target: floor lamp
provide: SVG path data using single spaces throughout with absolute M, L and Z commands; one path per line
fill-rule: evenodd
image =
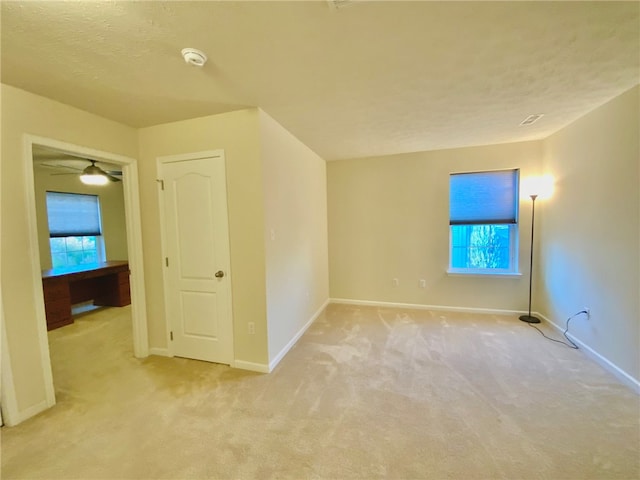
M 541 321 L 536 317 L 531 315 L 532 287 L 533 259 L 534 241 L 535 208 L 535 202 L 538 195 L 536 194 L 531 194 L 530 197 L 532 201 L 532 208 L 531 231 L 531 237 L 530 260 L 529 290 L 528 315 L 522 315 L 518 318 L 522 321 L 529 323 L 540 323 Z

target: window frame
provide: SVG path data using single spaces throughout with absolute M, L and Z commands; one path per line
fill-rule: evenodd
M 519 269 L 519 257 L 518 253 L 519 237 L 519 231 L 518 224 L 481 224 L 484 225 L 507 225 L 509 228 L 509 253 L 510 263 L 513 268 L 504 269 L 494 268 L 461 268 L 452 266 L 452 257 L 453 241 L 452 228 L 460 225 L 449 225 L 449 262 L 447 274 L 452 275 L 464 275 L 489 276 L 493 275 L 498 276 L 521 276 Z
M 449 175 L 449 208 L 451 209 L 451 179 L 452 175 L 461 174 L 483 174 L 497 172 L 514 171 L 516 176 L 514 197 L 515 223 L 510 223 L 499 222 L 493 223 L 482 223 L 474 222 L 449 224 L 449 232 L 448 263 L 447 274 L 455 276 L 481 276 L 514 277 L 521 276 L 519 265 L 519 208 L 520 168 L 511 168 L 505 169 L 457 172 L 451 172 Z M 453 267 L 453 228 L 460 226 L 474 226 L 477 225 L 507 225 L 509 228 L 509 268 L 467 268 Z M 451 210 L 449 212 L 449 219 L 451 222 Z
M 102 235 L 85 235 L 83 236 L 75 235 L 63 237 L 61 236 L 49 237 L 49 249 L 51 257 L 51 262 L 52 268 L 72 268 L 81 265 L 91 265 L 97 263 L 103 263 L 106 257 L 105 253 L 104 240 Z M 63 265 L 56 266 L 54 260 L 54 255 L 62 252 L 54 252 L 51 243 L 52 240 L 59 240 L 61 239 L 65 241 L 65 251 L 64 249 L 65 258 L 68 259 L 69 253 L 67 243 L 67 239 L 76 237 L 81 239 L 88 238 L 95 238 L 95 248 L 96 258 L 95 262 L 84 262 L 77 264 L 71 265 L 67 262 Z M 83 247 L 82 251 L 85 251 Z M 92 249 L 87 251 L 93 251 Z
M 87 265 L 104 262 L 106 258 L 105 244 L 103 233 L 101 204 L 99 194 L 53 191 L 46 190 L 45 195 L 45 201 L 47 216 L 47 222 L 50 226 L 49 209 L 49 194 L 66 195 L 74 195 L 88 197 L 95 197 L 95 202 L 97 210 L 97 219 L 98 227 L 97 231 L 88 232 L 74 231 L 66 232 L 62 231 L 52 234 L 49 227 L 49 251 L 52 268 L 72 268 L 81 265 Z M 69 238 L 79 238 L 83 240 L 92 237 L 95 239 L 95 262 L 89 262 L 69 265 L 68 260 L 69 251 L 67 242 Z M 66 260 L 65 265 L 54 266 L 54 253 L 51 242 L 54 239 L 63 239 L 65 247 L 64 251 Z

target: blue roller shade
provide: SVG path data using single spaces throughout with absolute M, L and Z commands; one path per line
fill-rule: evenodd
M 450 175 L 450 225 L 497 224 L 517 224 L 518 210 L 518 184 L 519 170 L 510 170 L 453 174 Z
M 101 235 L 101 230 L 99 196 L 93 195 L 53 192 L 46 192 L 46 199 L 50 237 L 87 236 L 96 236 Z

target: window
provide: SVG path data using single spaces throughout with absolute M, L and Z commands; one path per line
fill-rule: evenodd
M 517 273 L 517 235 L 519 170 L 512 170 L 450 174 L 450 273 Z
M 99 198 L 97 195 L 91 195 L 55 192 L 46 192 L 46 199 L 48 220 L 50 236 L 50 248 L 53 268 L 72 266 L 100 262 L 104 257 L 104 249 L 102 239 Z

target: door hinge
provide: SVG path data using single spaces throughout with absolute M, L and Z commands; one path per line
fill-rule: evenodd
M 168 257 L 165 257 L 165 264 L 168 268 L 169 265 L 169 262 Z
M 173 333 L 171 330 L 170 335 L 170 340 L 173 341 Z
M 162 190 L 164 191 L 165 187 L 164 189 L 164 180 L 162 179 L 156 179 L 157 182 L 160 183 L 161 189 Z

